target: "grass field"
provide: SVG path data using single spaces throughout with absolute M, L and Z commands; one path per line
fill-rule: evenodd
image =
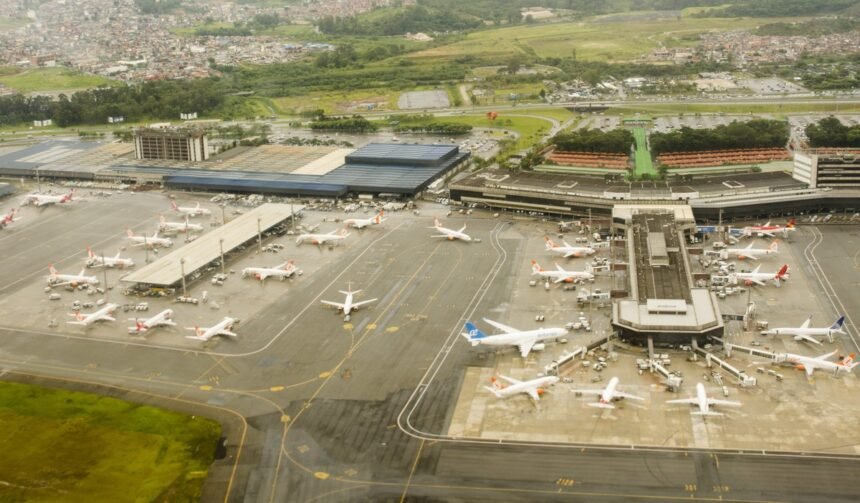
M 666 104 L 650 104 L 644 103 L 640 105 L 630 105 L 622 107 L 610 107 L 605 113 L 613 115 L 625 115 L 637 113 L 647 113 L 653 115 L 676 115 L 681 114 L 690 115 L 698 113 L 703 114 L 723 113 L 730 114 L 788 114 L 809 112 L 814 113 L 843 113 L 860 111 L 860 103 L 844 103 L 839 105 L 824 103 L 778 103 L 756 104 L 697 104 L 693 103 L 687 104 L 682 103 Z
M 659 174 L 653 165 L 650 152 L 647 148 L 646 139 L 646 132 L 644 128 L 638 127 L 633 129 L 633 133 L 636 143 L 636 147 L 634 155 L 635 169 L 634 171 L 636 176 L 640 177 L 643 175 L 658 176 Z
M 46 91 L 57 91 L 76 90 L 111 85 L 114 81 L 101 76 L 87 74 L 66 68 L 60 67 L 52 67 L 27 70 L 12 74 L 0 74 L 0 83 L 5 85 L 22 93 Z
M 605 22 L 601 23 L 579 22 L 532 25 L 509 27 L 479 31 L 468 35 L 465 40 L 411 54 L 411 58 L 446 58 L 470 55 L 488 58 L 502 58 L 517 54 L 535 55 L 539 57 L 570 57 L 575 49 L 577 59 L 601 61 L 628 61 L 643 55 L 660 46 L 679 47 L 695 45 L 695 35 L 713 30 L 720 31 L 735 30 L 754 27 L 767 22 L 796 21 L 802 18 L 776 18 L 764 20 L 757 18 L 683 18 L 672 21 L 639 21 L 620 23 Z
M 220 425 L 213 421 L 89 394 L 50 389 L 15 383 L 0 382 L 0 471 L 0 501 L 116 502 L 170 501 L 183 502 L 197 501 L 220 434 Z
M 383 103 L 383 105 L 378 105 L 374 110 L 397 110 L 397 100 L 402 92 L 388 89 L 369 89 L 347 92 L 323 92 L 309 93 L 305 95 L 273 98 L 271 102 L 279 113 L 287 115 L 295 115 L 307 110 L 322 109 L 328 114 L 338 114 L 367 111 L 367 107 L 363 107 L 362 104 Z
M 503 156 L 512 154 L 530 148 L 546 134 L 552 126 L 551 121 L 533 117 L 527 117 L 512 115 L 516 112 L 500 113 L 496 120 L 492 121 L 484 115 L 467 115 L 438 117 L 435 121 L 448 123 L 467 124 L 477 128 L 494 128 L 512 131 L 518 134 L 518 138 L 510 143 L 502 152 Z M 505 139 L 504 134 L 497 139 Z M 410 124 L 418 124 L 418 122 L 410 122 Z M 531 111 L 525 112 L 531 115 Z

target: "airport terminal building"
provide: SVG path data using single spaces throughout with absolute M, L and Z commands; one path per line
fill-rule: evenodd
M 618 205 L 612 211 L 612 227 L 615 233 L 623 233 L 626 253 L 626 275 L 625 290 L 614 291 L 611 322 L 621 339 L 639 345 L 647 345 L 650 339 L 656 345 L 689 344 L 693 339 L 703 344 L 710 337 L 722 337 L 724 325 L 716 297 L 708 288 L 695 286 L 685 242 L 685 233 L 695 232 L 695 223 L 691 207 L 683 205 L 664 206 Z

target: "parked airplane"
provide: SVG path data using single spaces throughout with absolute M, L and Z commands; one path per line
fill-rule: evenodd
M 150 329 L 160 326 L 176 326 L 176 323 L 172 320 L 174 312 L 170 309 L 166 309 L 152 317 L 141 321 L 139 318 L 129 318 L 129 321 L 135 321 L 135 327 L 128 327 L 128 332 L 131 334 L 140 334 L 145 332 Z
M 203 232 L 203 226 L 198 224 L 189 223 L 186 218 L 186 222 L 170 222 L 166 221 L 165 217 L 161 215 L 160 219 L 159 230 L 165 232 Z
M 494 386 L 484 386 L 485 389 L 491 392 L 498 398 L 506 398 L 520 393 L 524 393 L 528 395 L 536 402 L 540 400 L 540 396 L 546 392 L 544 387 L 556 384 L 560 379 L 555 376 L 547 376 L 541 377 L 527 381 L 521 381 L 502 375 L 498 377 L 508 382 L 507 385 L 501 383 L 494 376 L 491 380 Z
M 20 220 L 20 218 L 16 218 L 17 210 L 16 208 L 12 208 L 7 215 L 3 216 L 0 220 L 0 229 L 5 228 L 9 224 Z
M 135 243 L 134 246 L 147 246 L 148 248 L 163 247 L 169 247 L 173 245 L 172 239 L 158 237 L 158 233 L 157 231 L 150 237 L 146 237 L 145 235 L 135 236 L 129 228 L 127 231 L 127 237 Z
M 464 232 L 466 228 L 465 224 L 458 230 L 454 230 L 443 227 L 440 223 L 437 218 L 434 217 L 434 225 L 430 228 L 435 230 L 441 234 L 437 235 L 433 235 L 434 238 L 445 238 L 449 240 L 459 239 L 466 242 L 471 242 L 472 238 Z
M 710 407 L 715 405 L 739 407 L 743 404 L 741 402 L 708 398 L 703 383 L 697 383 L 696 390 L 696 397 L 692 398 L 671 400 L 665 402 L 668 404 L 696 404 L 700 410 L 691 412 L 692 415 L 711 416 L 721 416 L 725 414 L 712 411 Z
M 531 350 L 541 351 L 546 347 L 541 341 L 552 339 L 558 339 L 565 336 L 568 332 L 563 328 L 543 328 L 524 331 L 484 318 L 483 321 L 505 333 L 494 335 L 487 335 L 475 326 L 472 322 L 468 321 L 464 324 L 465 331 L 462 335 L 473 347 L 478 345 L 497 346 L 517 346 L 523 358 L 527 357 Z
M 836 333 L 845 334 L 844 327 L 845 316 L 841 315 L 830 327 L 824 328 L 809 328 L 812 319 L 812 315 L 799 327 L 772 328 L 763 333 L 767 335 L 786 335 L 793 336 L 796 341 L 805 340 L 819 345 L 822 343 L 812 336 L 826 336 L 829 342 L 834 342 L 833 335 Z
M 788 265 L 784 265 L 775 273 L 764 273 L 758 272 L 762 265 L 758 265 L 752 272 L 740 272 L 734 273 L 737 280 L 742 281 L 748 286 L 755 284 L 762 286 L 766 285 L 764 281 L 773 280 L 776 286 L 779 287 L 781 281 L 787 280 Z
M 373 217 L 366 219 L 352 218 L 344 220 L 344 224 L 353 228 L 362 229 L 371 225 L 376 225 L 380 224 L 388 219 L 383 218 L 384 210 Z
M 617 390 L 617 386 L 619 382 L 618 377 L 612 377 L 606 387 L 602 389 L 572 389 L 571 392 L 596 395 L 600 397 L 597 402 L 588 403 L 587 405 L 593 407 L 609 409 L 614 409 L 613 401 L 624 398 L 642 401 L 644 401 L 644 398 Z
M 344 302 L 340 303 L 331 301 L 321 300 L 322 303 L 336 307 L 338 311 L 342 311 L 345 316 L 348 317 L 352 311 L 356 310 L 360 307 L 367 304 L 377 301 L 379 299 L 375 298 L 358 302 L 353 302 L 354 295 L 362 291 L 360 290 L 352 291 L 349 285 L 347 291 L 338 291 L 346 296 Z
M 766 236 L 771 237 L 775 237 L 775 234 L 779 232 L 782 233 L 783 237 L 786 237 L 790 231 L 796 230 L 795 225 L 795 220 L 791 218 L 785 226 L 777 225 L 771 225 L 770 221 L 763 225 L 750 226 L 744 227 L 744 235 L 748 236 L 757 235 L 760 237 Z
M 184 215 L 192 218 L 198 216 L 207 215 L 211 215 L 211 211 L 209 209 L 201 207 L 199 202 L 193 207 L 180 207 L 173 201 L 171 201 L 171 208 L 176 211 Z
M 332 231 L 326 234 L 318 234 L 308 233 L 299 235 L 296 241 L 296 245 L 300 245 L 306 241 L 316 245 L 323 245 L 329 242 L 335 242 L 343 240 L 350 235 L 344 227 L 343 229 Z
M 561 254 L 564 258 L 589 256 L 595 253 L 595 249 L 589 246 L 572 246 L 562 239 L 562 246 L 555 243 L 549 238 L 545 236 L 546 250 L 549 251 Z
M 94 313 L 86 314 L 78 312 L 79 313 L 69 313 L 69 315 L 75 317 L 75 321 L 70 321 L 66 323 L 77 325 L 88 326 L 99 321 L 115 321 L 115 319 L 111 316 L 118 306 L 117 304 L 107 303 L 104 307 Z
M 827 360 L 838 352 L 834 351 L 817 357 L 811 357 L 787 353 L 785 361 L 789 363 L 794 364 L 796 369 L 806 371 L 807 376 L 811 376 L 816 369 L 832 371 L 836 375 L 843 371 L 849 373 L 860 364 L 860 362 L 854 363 L 855 353 L 852 353 L 840 361 L 834 362 Z
M 726 250 L 728 257 L 736 257 L 741 260 L 747 259 L 758 260 L 761 255 L 765 256 L 779 253 L 778 248 L 778 242 L 774 241 L 766 248 L 753 248 L 754 243 L 750 243 L 746 248 L 729 248 Z
M 293 276 L 297 270 L 294 261 L 290 260 L 271 268 L 259 267 L 250 267 L 243 269 L 242 276 L 245 277 L 252 275 L 258 280 L 263 281 L 269 277 L 277 277 L 283 281 L 286 278 Z
M 97 285 L 99 282 L 95 276 L 85 276 L 85 268 L 81 270 L 78 275 L 68 274 L 60 274 L 52 264 L 48 266 L 50 274 L 46 277 L 48 285 L 57 286 L 70 285 L 74 287 L 85 284 L 90 285 Z
M 135 264 L 132 258 L 120 258 L 120 251 L 113 257 L 103 257 L 94 253 L 89 246 L 87 247 L 88 257 L 86 261 L 86 266 L 91 268 L 100 267 L 106 267 L 111 268 L 116 267 L 121 268 L 130 267 L 134 267 Z
M 73 197 L 76 193 L 76 189 L 72 189 L 69 193 L 60 195 L 42 194 L 35 193 L 26 195 L 25 204 L 30 204 L 39 207 L 56 204 L 61 204 L 72 201 Z
M 532 260 L 532 275 L 537 275 L 548 280 L 547 281 L 551 280 L 555 283 L 567 282 L 568 283 L 594 279 L 591 265 L 587 263 L 585 271 L 569 271 L 564 269 L 556 263 L 556 270 L 545 270 L 538 264 L 536 260 Z
M 205 328 L 207 327 L 202 328 L 198 326 L 192 327 L 186 327 L 187 330 L 193 330 L 196 334 L 193 336 L 187 336 L 185 338 L 203 341 L 205 342 L 218 335 L 223 335 L 235 338 L 239 336 L 237 334 L 231 331 L 234 323 L 238 321 L 229 317 L 225 317 L 222 321 L 211 327 Z

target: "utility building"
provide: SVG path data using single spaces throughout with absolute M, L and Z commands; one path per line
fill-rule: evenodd
M 208 145 L 205 133 L 199 129 L 175 128 L 139 128 L 134 131 L 135 158 L 139 160 L 164 160 L 187 161 L 202 161 L 208 159 Z

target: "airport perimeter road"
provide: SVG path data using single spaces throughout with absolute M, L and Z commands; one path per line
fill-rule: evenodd
M 215 417 L 227 423 L 228 448 L 225 457 L 215 462 L 204 490 L 204 501 L 280 502 L 285 501 L 664 501 L 702 499 L 713 501 L 856 501 L 850 482 L 860 478 L 860 462 L 855 458 L 808 455 L 787 457 L 674 450 L 603 449 L 547 444 L 474 443 L 433 437 L 428 433 L 445 431 L 466 365 L 491 365 L 492 354 L 483 358 L 458 339 L 463 318 L 488 314 L 486 310 L 503 308 L 515 287 L 512 271 L 525 266 L 523 243 L 504 221 L 470 218 L 467 231 L 484 242 L 469 244 L 432 239 L 425 219 L 407 219 L 378 230 L 317 272 L 300 277 L 257 316 L 239 325 L 239 341 L 224 341 L 196 350 L 178 350 L 0 329 L 0 372 L 5 378 L 26 379 L 101 392 Z M 356 312 L 350 321 L 320 305 L 319 299 L 338 300 L 348 281 L 362 290 L 362 298 L 379 298 L 371 308 Z M 411 427 L 401 424 L 407 410 Z M 333 256 L 320 249 L 320 261 Z M 11 274 L 1 263 L 0 274 Z

